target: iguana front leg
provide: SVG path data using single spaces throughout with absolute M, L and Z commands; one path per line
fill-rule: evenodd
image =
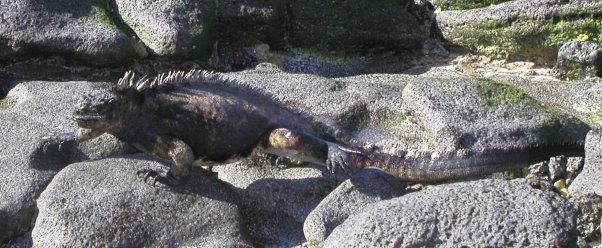
M 361 152 L 350 149 L 331 142 L 326 141 L 309 134 L 284 128 L 279 128 L 272 131 L 266 141 L 263 148 L 265 152 L 297 161 L 308 162 L 314 163 L 326 166 L 334 175 L 337 167 L 346 173 L 350 173 L 349 153 L 361 154 Z
M 175 138 L 165 137 L 156 137 L 150 146 L 145 146 L 135 142 L 133 145 L 146 153 L 152 154 L 159 157 L 170 159 L 173 163 L 166 175 L 162 175 L 156 171 L 147 169 L 138 171 L 138 175 L 144 176 L 145 183 L 150 178 L 154 179 L 150 182 L 154 187 L 157 182 L 169 186 L 174 186 L 184 184 L 190 177 L 190 171 L 194 160 L 194 156 L 191 147 L 187 145 L 184 141 Z
M 38 145 L 38 149 L 42 149 L 43 152 L 46 153 L 49 147 L 58 146 L 59 150 L 64 143 L 74 142 L 72 143 L 77 144 L 100 136 L 103 132 L 90 129 L 82 128 L 78 128 L 75 132 L 61 133 L 52 134 L 42 137 L 40 142 Z

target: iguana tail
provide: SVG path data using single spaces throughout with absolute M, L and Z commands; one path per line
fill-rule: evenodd
M 419 182 L 432 182 L 471 177 L 520 168 L 547 160 L 551 157 L 562 155 L 570 157 L 584 157 L 584 149 L 583 142 L 569 144 L 541 145 L 495 149 L 474 150 L 462 149 L 451 152 L 422 152 L 408 153 L 404 156 L 397 156 L 381 153 L 369 153 L 365 155 L 350 154 L 350 165 L 356 169 L 362 169 L 368 167 L 377 167 L 403 180 Z

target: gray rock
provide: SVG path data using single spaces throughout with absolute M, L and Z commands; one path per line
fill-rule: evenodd
M 600 236 L 600 222 L 602 219 L 602 196 L 594 194 L 587 194 L 569 198 L 569 200 L 573 205 L 577 213 L 577 217 L 576 221 L 577 227 L 579 231 L 580 236 L 585 242 L 590 243 L 595 243 L 599 241 L 602 236 Z
M 90 89 L 90 85 L 73 83 L 51 84 L 46 84 L 42 82 L 21 83 L 11 90 L 5 100 L 10 103 L 8 109 L 0 109 L 0 118 L 3 122 L 0 126 L 0 146 L 2 150 L 0 154 L 0 169 L 5 172 L 0 175 L 0 222 L 6 223 L 0 230 L 0 242 L 5 242 L 9 239 L 30 229 L 35 209 L 35 200 L 51 179 L 58 169 L 70 161 L 58 157 L 51 154 L 35 166 L 29 156 L 34 152 L 40 137 L 55 130 L 53 128 L 67 128 L 71 126 L 69 115 L 76 97 L 71 94 L 61 93 L 71 91 L 76 92 Z
M 437 14 L 437 22 L 446 39 L 455 44 L 492 56 L 501 57 L 505 56 L 523 58 L 541 57 L 553 61 L 557 55 L 558 49 L 564 42 L 576 39 L 579 34 L 594 36 L 598 35 L 597 31 L 593 31 L 591 27 L 592 23 L 598 22 L 595 17 L 601 13 L 602 5 L 601 1 L 577 0 L 568 1 L 550 0 L 534 0 L 530 1 L 511 1 L 484 8 L 456 11 L 444 11 Z M 561 18 L 562 22 L 556 21 Z
M 408 6 L 413 6 L 413 1 L 404 0 L 400 1 L 378 1 L 380 2 L 348 0 L 340 2 L 294 1 L 288 2 L 291 16 L 292 33 L 291 42 L 294 47 L 310 47 L 325 50 L 343 51 L 349 53 L 358 53 L 374 51 L 381 51 L 390 49 L 411 48 L 419 47 L 429 34 L 430 23 L 425 24 L 421 22 L 407 10 Z
M 339 77 L 357 74 L 357 71 L 361 71 L 366 65 L 366 61 L 362 60 L 362 58 L 353 58 L 341 59 L 334 57 L 328 59 L 327 55 L 309 52 L 310 51 L 297 51 L 294 55 L 290 56 L 282 57 L 280 62 L 284 71 L 292 73 L 305 73 L 323 76 L 326 77 Z
M 320 203 L 306 218 L 303 229 L 306 238 L 309 243 L 318 243 L 323 241 L 332 231 L 336 227 L 345 221 L 351 215 L 358 212 L 377 202 L 400 196 L 402 193 L 402 184 L 398 179 L 378 169 L 371 168 L 363 170 L 341 184 L 325 198 Z
M 568 161 L 566 171 L 567 169 L 567 174 L 566 179 L 567 177 L 566 183 L 567 185 L 571 185 L 574 179 L 576 178 L 583 167 L 585 158 L 583 157 L 577 157 L 573 158 L 569 158 Z
M 65 145 L 61 151 L 51 150 L 45 155 L 33 151 L 33 147 L 41 135 L 56 132 L 71 131 L 75 128 L 70 116 L 82 92 L 102 91 L 106 85 L 83 82 L 30 82 L 17 85 L 9 94 L 8 108 L 0 110 L 2 120 L 11 120 L 2 124 L 0 143 L 8 149 L 0 153 L 0 164 L 4 170 L 14 172 L 5 175 L 0 182 L 0 197 L 6 197 L 1 206 L 8 227 L 4 239 L 11 239 L 30 228 L 33 202 L 55 173 L 65 165 L 82 159 L 97 158 L 128 152 L 125 146 L 109 136 L 102 137 L 76 147 Z M 449 81 L 431 75 L 427 77 L 403 75 L 368 75 L 340 78 L 326 78 L 313 75 L 284 73 L 273 66 L 263 65 L 257 70 L 225 74 L 225 76 L 243 81 L 265 89 L 290 106 L 331 124 L 340 125 L 368 144 L 375 144 L 388 152 L 426 146 L 430 131 L 409 120 L 403 113 L 404 87 L 422 85 L 436 86 Z M 277 169 L 267 161 L 257 162 L 245 161 L 217 169 L 220 178 L 240 188 L 241 209 L 255 245 L 276 246 L 292 246 L 304 243 L 303 224 L 307 216 L 334 187 L 336 181 L 322 168 L 299 168 Z M 491 132 L 479 141 L 483 146 L 490 144 L 496 145 L 495 140 L 511 140 L 516 137 L 520 140 L 532 141 L 529 137 L 543 131 L 537 127 L 521 132 L 511 132 L 501 128 L 501 134 Z M 474 87 L 475 82 L 469 79 L 458 79 L 457 87 Z M 442 92 L 441 99 L 453 98 L 458 95 L 452 92 Z M 450 111 L 451 118 L 461 118 L 462 113 Z M 585 92 L 594 96 L 596 91 L 569 91 L 573 94 Z M 572 122 L 562 122 L 558 125 L 571 127 Z M 484 117 L 491 118 L 488 107 L 481 111 L 488 114 Z M 12 188 L 15 181 L 23 190 Z M 462 129 L 480 134 L 478 129 Z M 492 127 L 503 126 L 508 123 L 492 124 Z M 458 101 L 471 102 L 460 97 Z M 16 213 L 24 209 L 30 212 Z M 41 236 L 36 236 L 35 240 L 42 240 Z M 55 211 L 50 207 L 44 207 L 50 211 Z M 431 148 L 439 145 L 428 144 Z M 510 109 L 517 106 L 504 106 Z
M 441 9 L 444 10 L 459 10 L 479 8 L 486 7 L 508 1 L 511 1 L 509 0 L 499 0 L 489 1 L 491 0 L 483 1 L 465 1 L 461 2 L 446 0 L 433 0 L 431 1 L 435 8 Z
M 46 247 L 133 246 L 144 246 L 251 247 L 245 236 L 246 231 L 241 222 L 241 217 L 237 204 L 237 196 L 230 186 L 220 181 L 209 172 L 196 171 L 189 182 L 183 186 L 171 188 L 157 188 L 149 185 L 136 175 L 137 170 L 161 168 L 161 164 L 147 156 L 139 155 L 128 155 L 120 157 L 98 160 L 70 165 L 57 174 L 37 201 L 39 212 L 32 234 L 34 246 Z
M 574 247 L 577 242 L 577 232 L 575 224 L 575 214 L 570 205 L 562 198 L 552 191 L 534 189 L 525 180 L 481 180 L 476 181 L 434 186 L 429 186 L 424 190 L 375 204 L 350 217 L 341 225 L 334 230 L 321 246 L 326 247 L 454 247 L 460 246 L 523 247 Z
M 147 0 L 139 1 L 134 1 L 116 0 L 117 9 L 118 13 L 123 20 L 135 33 L 142 42 L 150 49 L 152 53 L 162 56 L 168 56 L 180 59 L 184 59 L 192 57 L 196 55 L 206 55 L 210 54 L 215 38 L 216 21 L 215 10 L 215 1 L 192 1 L 188 0 L 154 1 Z
M 247 160 L 237 163 L 214 167 L 220 179 L 240 188 L 241 202 L 242 209 L 252 237 L 256 246 L 267 247 L 290 247 L 302 244 L 305 240 L 303 233 L 303 223 L 308 215 L 335 186 L 335 180 L 324 167 L 301 167 L 279 168 L 272 165 L 266 160 Z
M 20 58 L 35 57 L 56 54 L 67 56 L 86 63 L 96 65 L 108 65 L 121 64 L 134 58 L 135 53 L 126 36 L 118 30 L 108 16 L 106 10 L 106 6 L 102 5 L 100 1 L 91 0 L 77 1 L 60 1 L 16 0 L 14 1 L 1 1 L 0 6 L 0 61 L 12 61 Z
M 29 248 L 33 247 L 33 242 L 31 238 L 31 232 L 21 236 L 14 241 L 14 242 L 7 246 L 7 247 L 12 248 Z
M 602 44 L 591 42 L 570 41 L 563 44 L 559 49 L 556 64 L 554 68 L 558 76 L 567 79 L 579 79 L 591 77 L 602 77 Z
M 602 178 L 602 129 L 594 129 L 588 133 L 585 145 L 585 160 L 584 167 L 578 176 L 574 180 L 569 187 L 570 193 L 574 195 L 584 195 L 590 193 L 594 193 L 602 196 L 602 181 L 599 179 Z
M 563 156 L 559 156 L 551 158 L 550 159 L 548 165 L 549 169 L 550 179 L 554 182 L 559 179 L 568 177 L 567 176 L 567 167 L 568 161 L 567 157 Z
M 27 82 L 16 85 L 2 102 L 9 102 L 7 109 L 0 109 L 0 118 L 3 122 L 0 126 L 0 170 L 7 172 L 0 175 L 0 222 L 7 224 L 0 229 L 0 242 L 4 242 L 30 229 L 35 208 L 35 200 L 56 173 L 65 165 L 93 156 L 99 150 L 89 154 L 66 144 L 60 152 L 51 148 L 44 156 L 40 150 L 36 149 L 41 137 L 51 133 L 69 131 L 75 129 L 71 116 L 76 104 L 84 93 L 94 90 L 96 85 L 86 82 Z M 124 151 L 112 148 L 109 153 L 105 150 L 105 154 L 120 153 Z M 109 145 L 115 147 L 116 142 Z
M 446 11 L 437 14 L 437 20 L 439 25 L 443 27 L 455 25 L 460 25 L 487 20 L 505 20 L 528 19 L 544 19 L 553 16 L 566 16 L 574 13 L 593 14 L 598 14 L 602 6 L 602 2 L 596 1 L 581 0 L 569 1 L 545 0 L 534 0 L 530 1 L 511 1 L 495 5 L 491 7 L 470 10 L 458 11 Z
M 584 121 L 590 126 L 594 127 L 602 124 L 601 112 L 602 108 L 602 79 L 593 78 L 586 80 L 567 81 L 555 79 L 548 77 L 531 77 L 527 78 L 514 76 L 508 76 L 500 74 L 488 77 L 497 81 L 518 87 L 531 97 L 540 102 L 548 106 L 552 106 L 572 115 Z
M 437 150 L 451 150 L 461 148 L 482 148 L 520 146 L 543 143 L 572 143 L 581 141 L 588 130 L 588 126 L 578 120 L 567 115 L 558 113 L 551 108 L 547 108 L 516 87 L 500 83 L 488 79 L 450 78 L 446 79 L 440 78 L 424 83 L 413 83 L 404 88 L 403 97 L 405 111 L 409 118 L 426 128 L 432 138 L 431 143 Z
M 217 8 L 217 13 L 220 27 L 217 31 L 219 35 L 219 41 L 228 43 L 232 45 L 244 45 L 255 40 L 267 44 L 274 49 L 281 49 L 285 46 L 286 32 L 288 31 L 289 17 L 286 8 L 286 2 L 282 0 L 275 1 L 269 0 L 225 0 L 220 2 Z

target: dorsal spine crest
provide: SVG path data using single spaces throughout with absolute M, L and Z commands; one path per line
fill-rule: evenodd
M 139 92 L 149 89 L 153 89 L 172 84 L 180 84 L 203 83 L 203 82 L 210 83 L 238 83 L 236 82 L 232 82 L 221 75 L 213 72 L 196 69 L 186 71 L 171 71 L 159 74 L 153 78 L 149 78 L 145 76 L 138 78 L 135 73 L 131 71 L 127 71 L 122 78 L 119 79 L 117 83 L 113 87 L 113 89 L 118 92 L 128 89 L 134 89 Z

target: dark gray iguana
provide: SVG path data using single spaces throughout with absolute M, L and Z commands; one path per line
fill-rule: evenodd
M 41 144 L 43 148 L 68 142 L 82 142 L 96 137 L 104 133 L 109 133 L 146 153 L 171 160 L 173 164 L 165 175 L 155 171 L 147 170 L 139 172 L 147 178 L 153 178 L 153 185 L 157 182 L 167 185 L 176 185 L 188 180 L 193 164 L 209 165 L 249 156 L 254 150 L 300 162 L 310 162 L 326 166 L 334 173 L 337 168 L 346 172 L 371 166 L 378 167 L 405 180 L 430 182 L 485 174 L 515 168 L 544 160 L 556 155 L 583 156 L 583 144 L 569 144 L 505 149 L 486 151 L 461 150 L 451 153 L 421 153 L 416 156 L 399 157 L 365 150 L 361 144 L 342 131 L 314 120 L 306 115 L 291 111 L 275 100 L 270 94 L 244 83 L 226 79 L 220 75 L 198 70 L 186 72 L 181 71 L 158 75 L 155 79 L 138 78 L 130 71 L 115 84 L 111 86 L 109 93 L 87 95 L 75 113 L 75 120 L 80 128 L 74 133 L 57 134 L 43 137 Z
M 171 160 L 174 164 L 165 176 L 153 171 L 143 171 L 147 178 L 152 177 L 154 181 L 169 185 L 179 184 L 187 180 L 192 164 L 209 165 L 248 156 L 257 148 L 262 151 L 281 154 L 284 152 L 269 146 L 267 139 L 269 133 L 276 128 L 285 128 L 332 139 L 336 136 L 344 140 L 342 133 L 300 114 L 293 113 L 275 101 L 272 96 L 247 84 L 223 78 L 221 75 L 199 70 L 194 70 L 187 72 L 179 71 L 159 75 L 152 80 L 145 77 L 138 78 L 130 71 L 115 84 L 111 85 L 109 92 L 97 94 L 88 94 L 74 113 L 75 120 L 79 128 L 76 132 L 56 134 L 43 137 L 40 145 L 44 151 L 50 146 L 71 142 L 79 143 L 99 136 L 104 133 L 108 133 L 146 153 Z M 310 157 L 308 161 L 330 166 L 337 166 L 347 170 L 345 156 L 350 150 L 331 142 L 322 141 L 327 144 L 330 158 L 319 161 Z

